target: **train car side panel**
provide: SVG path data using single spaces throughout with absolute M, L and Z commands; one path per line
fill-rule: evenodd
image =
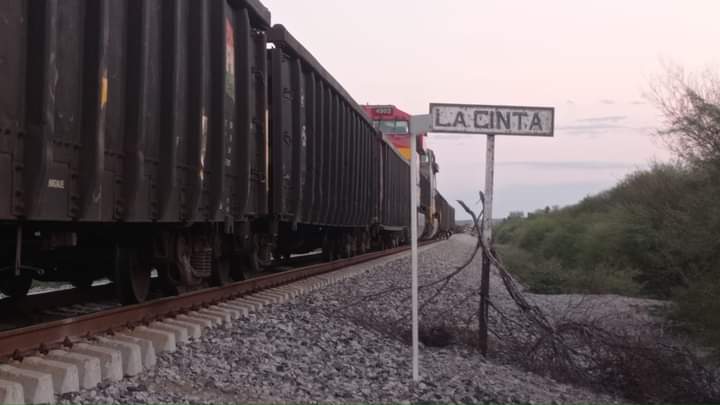
M 244 146 L 245 130 L 264 137 L 265 115 L 263 82 L 266 75 L 257 57 L 265 54 L 265 44 L 259 32 L 269 25 L 269 13 L 256 1 L 211 2 L 206 0 L 132 0 L 22 1 L 10 0 L 0 5 L 5 21 L 0 27 L 3 37 L 14 38 L 1 46 L 3 83 L 0 99 L 0 164 L 6 177 L 1 183 L 9 198 L 0 203 L 1 218 L 25 217 L 29 220 L 104 222 L 188 221 L 223 218 L 233 194 L 245 202 L 234 204 L 241 212 L 262 211 L 262 207 L 248 207 L 247 201 L 254 190 L 240 190 L 235 172 L 242 172 L 245 178 L 253 177 L 253 167 L 234 167 L 235 150 L 253 151 L 249 162 L 261 160 L 263 140 Z M 238 120 L 243 119 L 243 136 L 234 136 Z M 239 105 L 251 107 L 242 114 Z M 262 162 L 253 166 L 262 173 Z M 260 173 L 256 182 L 266 184 Z
M 25 137 L 24 131 L 25 125 L 25 100 L 24 84 L 26 80 L 25 62 L 27 57 L 26 53 L 28 37 L 26 2 L 22 0 L 9 0 L 0 2 L 0 15 L 5 16 L 5 20 L 0 24 L 0 37 L 13 39 L 0 41 L 0 69 L 0 104 L 0 220 L 6 220 L 13 219 L 17 213 L 21 213 L 23 202 L 19 193 L 22 186 L 20 176 L 15 174 L 16 170 L 22 170 L 22 160 L 18 150 L 20 143 Z
M 388 229 L 399 230 L 408 230 L 410 221 L 410 191 L 408 185 L 410 182 L 410 167 L 406 160 L 400 156 L 389 144 L 382 142 L 382 157 L 383 161 L 382 182 L 383 195 L 382 198 L 383 209 L 382 216 L 382 225 Z
M 373 157 L 363 152 L 362 141 L 373 134 L 361 131 L 361 128 L 372 128 L 364 112 L 347 93 L 302 45 L 289 34 L 283 26 L 275 25 L 269 33 L 269 39 L 276 47 L 270 51 L 273 75 L 271 117 L 273 128 L 273 145 L 272 150 L 274 174 L 285 173 L 282 177 L 274 176 L 272 180 L 282 182 L 299 175 L 295 194 L 301 194 L 305 204 L 286 206 L 283 198 L 275 198 L 273 215 L 282 221 L 292 218 L 295 223 L 318 226 L 348 228 L 369 225 L 370 218 L 361 218 L 360 196 L 362 177 L 360 166 L 370 167 Z M 297 86 L 284 85 L 291 82 L 289 70 L 283 66 L 295 64 L 299 65 L 300 79 Z M 289 193 L 290 187 L 273 184 L 274 194 L 281 197 Z M 296 101 L 303 107 L 296 111 L 291 109 L 292 99 Z M 280 165 L 292 168 L 283 172 Z M 289 154 L 298 159 L 288 159 Z

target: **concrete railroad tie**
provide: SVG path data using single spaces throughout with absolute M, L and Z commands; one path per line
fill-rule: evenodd
M 176 352 L 177 346 L 201 337 L 205 330 L 214 326 L 227 325 L 265 306 L 284 303 L 302 295 L 365 272 L 367 269 L 342 271 L 331 275 L 321 275 L 301 280 L 289 285 L 276 287 L 171 318 L 156 321 L 147 326 L 141 326 L 110 335 L 95 336 L 91 341 L 75 343 L 70 350 L 52 350 L 48 354 L 26 357 L 23 361 L 0 365 L 0 404 L 55 403 L 56 395 L 94 388 L 102 381 L 119 381 L 125 376 L 134 376 L 156 365 L 158 352 Z

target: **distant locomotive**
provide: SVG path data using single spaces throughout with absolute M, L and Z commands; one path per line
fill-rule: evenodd
M 148 295 L 152 269 L 156 269 L 164 289 L 171 293 L 208 284 L 221 285 L 241 278 L 246 270 L 255 270 L 275 259 L 320 249 L 328 260 L 407 243 L 410 218 L 409 165 L 380 135 L 363 110 L 311 54 L 280 25 L 270 26 L 270 13 L 258 0 L 102 0 L 50 1 L 3 0 L 0 4 L 0 61 L 0 292 L 17 298 L 26 294 L 33 280 L 69 281 L 81 288 L 106 275 L 113 280 L 124 303 L 142 302 Z
M 418 211 L 418 234 L 420 239 L 428 240 L 439 237 L 441 232 L 443 237 L 450 235 L 446 232 L 454 227 L 454 210 L 440 194 L 437 190 L 436 175 L 440 170 L 434 152 L 424 146 L 425 134 L 417 138 L 417 150 L 420 160 L 419 175 L 420 197 Z M 411 155 L 409 129 L 410 115 L 393 105 L 365 105 L 365 110 L 375 126 L 382 134 L 384 140 L 395 148 L 409 162 Z

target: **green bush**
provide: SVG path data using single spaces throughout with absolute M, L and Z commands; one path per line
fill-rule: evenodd
M 513 218 L 498 225 L 495 233 L 499 252 L 511 271 L 535 293 L 577 293 L 638 295 L 672 300 L 677 304 L 674 316 L 694 335 L 720 349 L 720 271 L 720 171 L 712 165 L 656 165 L 649 169 L 633 173 L 613 188 L 600 194 L 586 198 L 576 205 L 556 210 L 540 210 L 525 218 Z
M 532 293 L 545 294 L 558 294 L 571 293 L 636 295 L 639 291 L 639 286 L 633 279 L 635 272 L 631 271 L 618 271 L 609 267 L 595 269 L 588 271 L 566 268 L 556 259 L 544 259 L 536 257 L 530 252 L 511 245 L 499 245 L 495 247 L 506 265 L 511 271 Z

